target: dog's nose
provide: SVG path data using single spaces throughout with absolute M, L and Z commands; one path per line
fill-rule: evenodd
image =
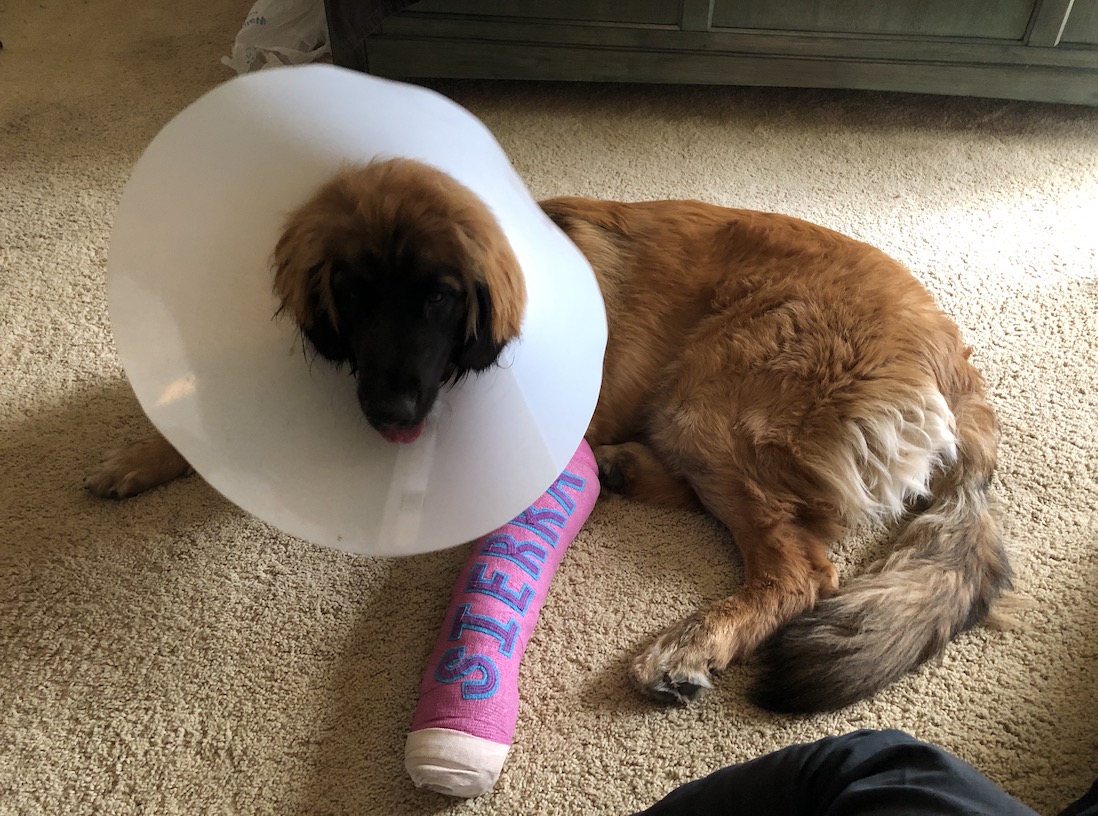
M 399 395 L 380 400 L 368 401 L 362 400 L 362 407 L 368 421 L 376 428 L 401 428 L 413 426 L 419 422 L 418 409 L 418 401 L 415 396 L 403 396 Z

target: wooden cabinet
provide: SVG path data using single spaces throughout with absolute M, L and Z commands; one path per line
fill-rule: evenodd
M 445 77 L 732 84 L 869 89 L 982 96 L 1098 105 L 1098 0 L 650 0 L 424 0 L 384 20 L 379 30 L 368 37 L 334 21 L 348 18 L 339 11 L 362 0 L 327 0 L 335 62 L 383 76 L 407 79 Z

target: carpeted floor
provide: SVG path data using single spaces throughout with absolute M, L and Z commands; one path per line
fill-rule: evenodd
M 248 0 L 221 0 L 181 9 L 163 0 L 3 0 L 0 4 L 0 582 L 0 814 L 255 813 L 302 814 L 625 814 L 649 804 L 678 783 L 788 743 L 863 727 L 899 727 L 955 751 L 1045 815 L 1082 792 L 1097 774 L 1098 490 L 1098 110 L 994 101 L 791 90 L 449 83 L 438 86 L 481 117 L 497 135 L 536 196 L 571 193 L 623 198 L 689 197 L 801 215 L 880 245 L 909 264 L 964 328 L 1000 413 L 1004 432 L 997 486 L 1021 587 L 1035 602 L 1021 631 L 966 633 L 939 658 L 870 701 L 826 717 L 788 718 L 764 714 L 743 700 L 748 667 L 730 670 L 712 695 L 693 707 L 665 708 L 640 699 L 625 680 L 627 659 L 656 630 L 737 586 L 739 563 L 728 537 L 706 518 L 603 501 L 563 564 L 522 668 L 523 702 L 515 746 L 495 791 L 468 803 L 414 790 L 403 771 L 403 745 L 417 690 L 464 548 L 405 560 L 360 559 L 293 540 L 238 511 L 195 477 L 121 504 L 84 495 L 80 480 L 104 450 L 148 429 L 117 362 L 106 312 L 104 274 L 113 212 L 132 163 L 169 116 L 230 74 L 221 64 L 247 9 Z M 853 571 L 871 559 L 875 542 L 860 537 L 838 552 L 840 568 Z

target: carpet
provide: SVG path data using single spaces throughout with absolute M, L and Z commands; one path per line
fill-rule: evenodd
M 0 521 L 0 814 L 626 814 L 645 807 L 682 782 L 784 745 L 859 728 L 899 727 L 960 755 L 1041 813 L 1052 813 L 1086 789 L 1098 771 L 1098 642 L 1098 445 L 1098 109 L 1001 101 L 807 90 L 441 81 L 434 86 L 477 114 L 497 136 L 534 195 L 580 194 L 619 199 L 689 198 L 798 215 L 872 242 L 907 263 L 963 328 L 1004 426 L 996 493 L 1022 593 L 1034 601 L 1019 630 L 966 632 L 939 657 L 870 700 L 837 713 L 793 719 L 756 710 L 743 697 L 751 666 L 733 667 L 707 698 L 689 707 L 664 707 L 640 698 L 626 678 L 628 660 L 657 630 L 738 586 L 740 561 L 727 534 L 707 517 L 602 500 L 565 559 L 524 660 L 517 738 L 500 781 L 488 795 L 467 802 L 413 789 L 403 769 L 403 746 L 422 673 L 466 547 L 407 559 L 358 558 L 292 539 L 239 511 L 195 476 L 122 503 L 94 500 L 80 482 L 104 451 L 149 430 L 116 359 L 106 310 L 105 270 L 112 217 L 131 167 L 145 145 L 176 111 L 230 75 L 222 64 L 249 4 L 219 0 L 184 9 L 167 1 L 0 1 Z M 837 548 L 836 563 L 845 575 L 865 566 L 881 548 L 880 537 L 863 532 Z

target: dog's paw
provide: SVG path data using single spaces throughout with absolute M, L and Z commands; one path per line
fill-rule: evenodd
M 111 452 L 103 461 L 84 478 L 84 488 L 93 494 L 105 498 L 121 499 L 133 496 L 190 472 L 189 464 L 161 436 L 150 436 L 128 447 Z
M 710 637 L 700 619 L 695 616 L 668 629 L 634 660 L 632 670 L 634 679 L 643 692 L 658 700 L 682 703 L 692 702 L 713 687 L 713 679 L 718 669 L 709 644 Z
M 90 493 L 104 498 L 123 499 L 140 493 L 160 483 L 144 462 L 134 462 L 132 458 L 127 456 L 127 450 L 113 452 L 84 478 L 84 486 Z
M 593 450 L 598 470 L 600 487 L 612 493 L 621 494 L 627 493 L 629 486 L 633 479 L 636 466 L 634 456 L 627 445 L 600 445 Z

